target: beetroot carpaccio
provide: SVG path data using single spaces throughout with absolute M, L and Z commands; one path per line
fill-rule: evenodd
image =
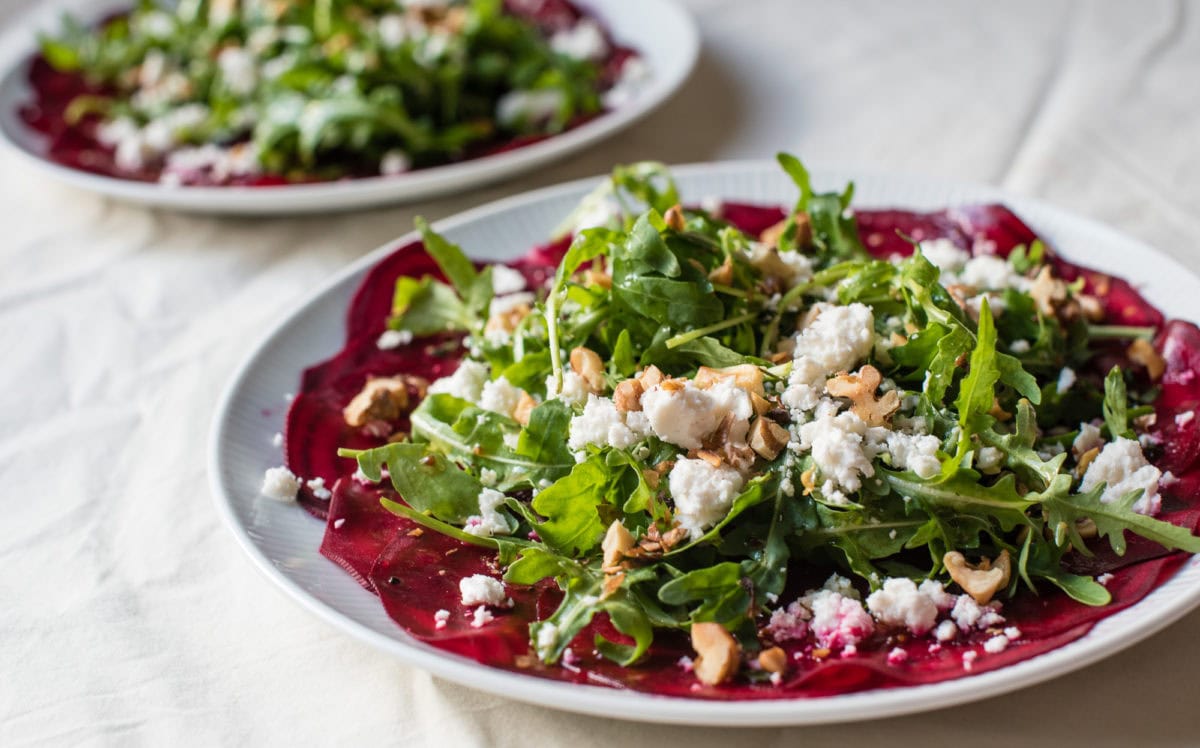
M 337 356 L 306 371 L 288 415 L 285 434 L 287 466 L 310 483 L 300 489 L 298 498 L 306 510 L 327 523 L 321 553 L 351 574 L 363 587 L 379 597 L 389 616 L 409 634 L 434 646 L 491 666 L 541 677 L 666 695 L 732 700 L 806 698 L 938 682 L 1001 668 L 1057 648 L 1086 634 L 1097 621 L 1138 602 L 1177 570 L 1188 555 L 1168 548 L 1150 532 L 1114 532 L 1123 542 L 1123 554 L 1115 554 L 1103 516 L 1089 524 L 1073 515 L 1066 517 L 1072 528 L 1044 524 L 1008 535 L 956 547 L 974 558 L 1009 547 L 1007 538 L 1028 537 L 1032 532 L 1069 533 L 1076 550 L 1066 550 L 1055 573 L 1037 566 L 1038 543 L 1026 544 L 1028 570 L 1037 577 L 1036 594 L 1012 573 L 1014 594 L 994 593 L 1002 605 L 975 605 L 975 617 L 993 615 L 987 625 L 960 624 L 958 605 L 971 608 L 968 594 L 950 595 L 953 584 L 940 563 L 934 566 L 944 583 L 925 597 L 947 597 L 923 623 L 911 589 L 905 603 L 888 609 L 874 594 L 866 602 L 872 613 L 859 631 L 849 613 L 835 615 L 833 632 L 817 607 L 830 601 L 863 612 L 865 581 L 859 578 L 857 592 L 822 584 L 831 571 L 879 561 L 889 576 L 922 578 L 929 562 L 921 541 L 871 556 L 838 555 L 839 563 L 818 564 L 797 545 L 787 567 L 786 583 L 757 575 L 750 562 L 742 562 L 739 584 L 751 592 L 743 599 L 706 599 L 693 621 L 722 621 L 735 635 L 729 672 L 711 675 L 713 652 L 707 652 L 709 672 L 701 673 L 695 644 L 683 627 L 656 626 L 653 644 L 633 661 L 620 664 L 621 654 L 634 648 L 636 628 L 601 611 L 557 648 L 558 656 L 540 658 L 538 628 L 531 638 L 530 623 L 549 620 L 564 604 L 564 594 L 550 573 L 532 584 L 506 583 L 501 599 L 467 605 L 463 581 L 479 574 L 499 581 L 506 572 L 496 550 L 470 542 L 472 517 L 461 530 L 438 531 L 438 521 L 394 515 L 380 501 L 403 502 L 395 488 L 366 479 L 353 457 L 337 457 L 338 449 L 369 451 L 403 439 L 410 429 L 409 415 L 423 391 L 409 391 L 407 408 L 384 425 L 349 426 L 345 409 L 371 378 L 407 375 L 429 383 L 452 374 L 465 352 L 462 335 L 450 332 L 433 335 L 394 334 L 398 279 L 447 278 L 420 241 L 397 249 L 367 273 L 348 310 L 346 345 Z M 1053 277 L 1071 286 L 1059 303 L 1079 298 L 1099 308 L 1076 310 L 1090 315 L 1095 330 L 1115 330 L 1114 339 L 1095 341 L 1084 365 L 1043 386 L 1043 411 L 1077 419 L 1079 404 L 1071 399 L 1072 388 L 1101 397 L 1117 383 L 1107 373 L 1116 362 L 1126 368 L 1131 390 L 1146 393 L 1141 400 L 1131 396 L 1127 413 L 1105 415 L 1136 422 L 1161 495 L 1146 489 L 1146 501 L 1162 501 L 1155 518 L 1192 531 L 1200 521 L 1200 425 L 1192 414 L 1200 402 L 1200 329 L 1188 322 L 1167 320 L 1125 281 L 1071 263 L 1047 250 L 1030 282 Z M 898 210 L 857 210 L 854 214 L 858 244 L 874 257 L 894 261 L 913 254 L 913 241 L 922 243 L 931 257 L 950 248 L 976 256 L 1007 258 L 1014 250 L 1024 255 L 1040 252 L 1037 235 L 1003 205 L 974 205 L 927 213 Z M 789 222 L 787 210 L 726 202 L 714 214 L 749 236 L 781 245 L 800 235 L 794 246 L 820 254 L 828 224 L 822 225 L 816 195 L 807 206 L 812 221 Z M 636 574 L 640 563 L 663 560 L 651 552 L 637 557 L 647 538 L 665 543 L 663 532 L 672 525 L 703 522 L 691 535 L 729 544 L 750 542 L 752 559 L 769 552 L 770 538 L 737 538 L 737 525 L 698 520 L 677 496 L 664 506 L 660 529 L 636 527 L 642 546 L 625 546 L 624 567 L 604 574 Z M 837 512 L 857 504 L 836 494 L 859 489 L 851 480 L 831 481 L 832 468 L 814 457 L 813 467 L 781 501 L 817 504 L 809 495 L 820 496 L 818 512 Z M 525 287 L 544 293 L 555 284 L 555 270 L 572 244 L 568 238 L 537 248 L 510 266 L 525 278 Z M 1016 297 L 994 294 L 995 321 L 986 303 L 963 301 L 954 285 L 947 286 L 981 340 L 992 326 L 1016 325 L 1003 316 L 1021 314 Z M 1005 446 L 1038 466 L 1061 465 L 1087 429 L 1065 431 L 1057 451 L 1039 440 L 1040 457 L 1005 441 Z M 665 210 L 664 247 L 712 222 L 704 211 Z M 954 361 L 958 407 L 964 408 L 976 386 L 971 370 L 982 369 L 986 358 L 977 350 Z M 1049 572 L 1089 583 L 1072 596 L 1085 599 L 1099 588 L 1112 598 L 1107 604 L 1081 603 L 1046 581 Z M 999 388 L 989 416 L 1002 429 L 1018 433 L 1025 405 L 1006 413 Z M 985 457 L 975 456 L 973 475 L 990 491 L 999 491 L 1007 479 L 1000 468 L 984 468 Z M 905 472 L 897 461 L 877 472 L 894 477 L 893 490 L 900 490 L 918 469 L 913 457 Z M 793 422 L 790 449 L 820 451 L 820 442 Z M 867 355 L 903 380 L 902 356 L 874 349 Z M 664 608 L 683 600 L 701 601 L 701 592 L 690 598 L 669 588 L 678 581 L 667 580 L 658 593 Z M 1088 486 L 1087 467 L 1101 457 L 1084 444 L 1091 456 L 1075 455 L 1083 464 L 1073 481 Z M 656 490 L 660 501 L 682 490 L 666 472 Z M 804 326 L 814 324 L 811 318 L 795 322 L 798 358 L 805 343 Z M 921 333 L 910 325 L 892 332 L 912 346 Z M 942 466 L 953 458 L 953 439 L 937 446 Z M 963 504 L 951 523 L 968 524 L 974 510 Z M 757 594 L 758 585 L 784 584 L 766 595 L 772 612 Z M 859 476 L 864 487 L 886 485 L 864 469 Z M 747 612 L 745 622 L 719 609 L 725 604 Z M 718 289 L 732 284 L 731 275 L 709 275 Z M 596 527 L 602 528 L 621 513 L 611 508 Z M 1096 430 L 1122 428 L 1121 420 L 1105 420 Z M 514 490 L 509 495 L 528 504 L 529 490 Z M 1046 431 L 1037 438 L 1054 440 L 1055 429 L 1042 424 Z M 696 568 L 680 568 L 671 573 L 687 578 Z M 1132 494 L 1103 507 L 1133 503 Z M 693 456 L 714 445 L 706 441 L 704 448 L 683 449 Z M 767 650 L 782 658 L 782 664 L 764 659 Z M 579 272 L 603 272 L 589 261 Z M 1032 491 L 1031 478 L 1021 478 L 1021 490 Z M 787 295 L 787 287 L 769 288 L 765 292 Z M 781 404 L 789 396 L 766 389 Z M 970 270 L 960 267 L 956 279 L 969 278 Z M 708 569 L 724 568 L 715 554 Z M 831 383 L 846 373 L 825 372 Z M 1115 484 L 1121 476 L 1109 472 L 1105 480 Z M 989 562 L 980 559 L 977 571 L 986 572 Z M 935 540 L 931 548 L 956 550 Z M 966 418 L 960 428 L 980 428 Z M 917 377 L 915 388 L 931 386 Z M 381 348 L 381 336 L 394 338 Z M 559 531 L 547 523 L 544 534 Z M 885 402 L 886 391 L 871 402 Z M 530 540 L 545 541 L 530 530 Z M 671 261 L 659 255 L 660 267 Z
M 599 21 L 568 0 L 509 0 L 387 7 L 376 3 L 335 3 L 324 17 L 311 3 L 282 4 L 265 10 L 226 3 L 146 3 L 90 27 L 70 20 L 56 36 L 47 37 L 29 64 L 30 99 L 19 110 L 25 125 L 45 137 L 45 158 L 67 167 L 110 177 L 165 185 L 267 187 L 398 174 L 519 149 L 581 125 L 627 104 L 647 81 L 650 72 L 636 50 L 619 43 Z

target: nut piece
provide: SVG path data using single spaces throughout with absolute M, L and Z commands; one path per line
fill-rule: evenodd
M 642 407 L 640 400 L 644 390 L 642 381 L 637 379 L 628 379 L 619 383 L 614 390 L 613 399 L 616 410 L 624 412 L 641 411 Z
M 573 372 L 581 377 L 589 391 L 596 394 L 603 392 L 605 388 L 605 380 L 603 363 L 598 354 L 588 348 L 580 346 L 572 350 L 570 354 L 570 366 Z
M 970 565 L 961 553 L 954 551 L 946 553 L 942 559 L 952 579 L 956 583 L 980 605 L 984 605 L 991 601 L 995 594 L 1007 586 L 1011 575 L 1011 561 L 1007 550 L 1003 550 L 994 563 L 985 557 L 981 559 L 978 565 Z
M 537 401 L 530 395 L 523 391 L 515 407 L 512 415 L 513 419 L 523 426 L 527 426 L 529 422 L 532 410 L 537 406 Z
M 785 651 L 781 647 L 775 646 L 761 651 L 758 657 L 758 665 L 765 671 L 772 673 L 782 673 L 786 670 L 787 664 L 787 656 Z
M 361 427 L 373 421 L 391 422 L 400 418 L 408 406 L 408 384 L 404 377 L 370 378 L 363 389 L 344 407 L 343 416 L 348 426 Z
M 712 283 L 725 286 L 731 285 L 734 279 L 734 270 L 731 258 L 727 257 L 722 264 L 708 273 L 708 278 Z
M 664 375 L 660 369 L 656 366 L 650 365 L 643 370 L 639 378 L 643 386 L 643 390 L 647 390 L 658 385 L 664 380 Z
M 671 207 L 664 213 L 663 217 L 666 224 L 669 228 L 677 232 L 681 232 L 685 230 L 685 218 L 681 206 L 677 204 Z
M 694 673 L 701 682 L 707 685 L 717 685 L 730 679 L 737 672 L 741 651 L 740 646 L 723 626 L 712 622 L 692 623 L 691 632 L 692 646 L 698 654 L 693 666 Z
M 1093 447 L 1085 452 L 1079 457 L 1076 469 L 1076 475 L 1081 478 L 1085 474 L 1087 469 L 1091 463 L 1100 453 L 1100 447 Z
M 812 241 L 812 230 L 809 218 L 806 213 L 799 213 L 795 215 L 796 227 L 796 245 L 800 247 L 809 245 Z M 764 230 L 760 235 L 759 240 L 769 247 L 777 247 L 787 223 L 787 218 Z
M 730 380 L 737 386 L 762 398 L 765 394 L 762 369 L 749 363 L 716 369 L 705 366 L 699 368 L 694 378 L 694 383 L 696 387 L 703 389 L 709 388 L 724 380 Z
M 900 395 L 893 389 L 876 399 L 875 392 L 882 380 L 880 372 L 872 365 L 864 365 L 859 371 L 853 374 L 844 373 L 827 381 L 826 390 L 831 396 L 849 398 L 852 402 L 851 410 L 870 426 L 883 425 L 900 406 Z
M 1048 264 L 1041 268 L 1030 287 L 1029 293 L 1036 303 L 1037 309 L 1043 316 L 1052 317 L 1056 315 L 1060 307 L 1064 305 L 1068 297 L 1068 290 L 1066 284 L 1061 280 L 1054 277 L 1052 269 Z
M 1130 360 L 1144 367 L 1149 375 L 1152 381 L 1158 381 L 1165 372 L 1166 364 L 1163 358 L 1153 347 L 1150 342 L 1139 337 L 1131 343 L 1126 352 Z
M 751 426 L 749 438 L 749 446 L 760 456 L 768 461 L 774 460 L 787 445 L 789 438 L 789 431 L 771 420 L 760 416 L 755 419 Z
M 635 545 L 635 539 L 619 520 L 614 520 L 608 529 L 601 545 L 603 553 L 603 568 L 606 572 L 610 570 L 616 571 L 622 559 Z

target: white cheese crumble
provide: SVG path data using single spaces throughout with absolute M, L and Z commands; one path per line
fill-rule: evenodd
M 1111 582 L 1114 577 L 1113 573 L 1103 573 L 1095 578 L 1095 581 L 1102 586 L 1107 586 Z
M 412 167 L 412 162 L 411 158 L 404 150 L 394 149 L 386 152 L 381 158 L 379 168 L 380 174 L 384 176 L 395 176 L 409 171 Z
M 277 432 L 273 435 L 272 440 L 272 445 L 278 448 L 282 447 L 284 443 L 284 439 L 282 433 Z
M 958 630 L 957 624 L 951 620 L 945 620 L 938 624 L 934 632 L 934 636 L 938 642 L 945 642 L 953 640 L 957 636 Z
M 472 618 L 471 627 L 476 628 L 481 628 L 495 619 L 487 607 L 482 605 L 475 609 Z
M 825 377 L 844 371 L 850 371 L 873 350 L 875 339 L 873 313 L 869 307 L 860 303 L 838 306 L 820 302 L 813 307 L 816 316 L 793 340 L 794 360 L 787 387 L 782 396 L 783 403 L 792 409 L 807 410 L 815 407 L 824 388 Z
M 602 96 L 602 101 L 606 109 L 612 110 L 621 108 L 637 100 L 653 78 L 653 74 L 649 65 L 640 57 L 630 57 L 625 60 L 618 74 L 617 82 Z
M 332 493 L 326 486 L 323 478 L 319 477 L 307 481 L 306 484 L 313 494 L 313 496 L 319 500 L 327 501 L 332 498 Z
M 937 620 L 939 612 L 938 606 L 932 596 L 922 592 L 910 578 L 887 578 L 880 588 L 867 597 L 866 603 L 867 608 L 877 621 L 888 626 L 908 628 L 914 635 L 921 636 L 933 628 Z
M 503 265 L 492 265 L 492 285 L 494 294 L 499 295 L 512 294 L 526 290 L 527 284 L 525 276 L 518 271 Z
M 729 380 L 723 380 L 707 389 L 700 389 L 688 381 L 682 389 L 668 390 L 656 385 L 641 396 L 642 410 L 655 434 L 663 440 L 689 450 L 701 448 L 706 437 L 713 433 L 727 416 L 732 417 L 728 438 L 732 444 L 744 443 L 749 429 L 749 419 L 755 414 L 749 394 Z
M 610 398 L 589 394 L 582 414 L 572 418 L 569 428 L 568 446 L 572 451 L 579 452 L 589 445 L 608 446 L 626 450 L 647 437 L 646 425 L 641 413 L 618 411 Z
M 1075 383 L 1077 379 L 1075 371 L 1068 367 L 1064 367 L 1060 372 L 1056 384 L 1056 390 L 1059 395 L 1063 394 L 1070 390 Z
M 1107 444 L 1089 465 L 1079 488 L 1085 492 L 1092 490 L 1101 484 L 1107 484 L 1099 500 L 1104 503 L 1116 501 L 1132 491 L 1142 491 L 1143 495 L 1132 505 L 1135 512 L 1150 515 L 1157 514 L 1161 506 L 1161 498 L 1158 494 L 1159 482 L 1162 476 L 1161 471 L 1146 460 L 1140 444 L 1136 441 L 1119 437 L 1114 441 Z
M 464 532 L 479 537 L 490 537 L 496 535 L 508 535 L 511 531 L 506 516 L 498 510 L 506 498 L 505 494 L 492 488 L 484 488 L 477 497 L 481 514 L 469 516 L 464 525 Z M 495 474 L 492 470 L 492 482 L 495 482 Z
M 486 382 L 483 386 L 478 401 L 479 407 L 512 418 L 517 407 L 525 393 L 519 388 L 512 385 L 504 376 L 500 376 L 498 379 Z
M 980 605 L 968 595 L 963 594 L 958 596 L 949 614 L 960 630 L 966 632 L 977 628 L 983 629 L 1004 623 L 1004 618 L 999 613 L 999 602 L 992 602 L 985 606 Z
M 710 527 L 725 517 L 732 503 L 744 484 L 744 477 L 734 468 L 724 465 L 715 468 L 705 460 L 681 458 L 676 461 L 669 474 L 669 489 L 675 504 L 675 517 L 694 539 L 699 537 Z
M 849 502 L 845 492 L 859 491 L 864 477 L 872 477 L 875 472 L 871 461 L 879 451 L 881 442 L 886 439 L 887 430 L 880 427 L 870 427 L 857 415 L 849 411 L 834 415 L 827 411 L 819 413 L 813 421 L 799 427 L 799 442 L 801 450 L 810 450 L 822 481 L 821 492 L 826 502 L 842 504 Z
M 377 349 L 386 350 L 394 349 L 411 343 L 414 337 L 412 332 L 405 330 L 385 330 L 378 338 L 376 342 Z
M 807 605 L 813 614 L 810 625 L 819 645 L 832 649 L 850 649 L 852 654 L 857 644 L 874 633 L 874 621 L 859 600 L 828 589 L 823 589 L 807 596 Z
M 950 240 L 945 238 L 940 238 L 920 242 L 920 249 L 925 259 L 945 273 L 956 273 L 961 270 L 971 258 L 970 253 L 960 248 Z
M 1097 426 L 1090 423 L 1080 423 L 1079 433 L 1073 442 L 1072 446 L 1072 450 L 1077 458 L 1094 448 L 1102 447 L 1104 443 L 1101 429 Z
M 980 470 L 986 472 L 995 470 L 999 468 L 1004 458 L 1004 454 L 1002 450 L 994 447 L 984 447 L 979 450 L 975 465 Z
M 985 651 L 990 654 L 997 654 L 1002 652 L 1008 647 L 1010 642 L 1008 637 L 1003 634 L 998 634 L 985 641 L 983 647 Z
M 903 469 L 908 469 L 925 479 L 931 478 L 941 472 L 941 464 L 937 457 L 937 453 L 941 446 L 941 441 L 933 435 L 911 434 L 900 431 L 891 431 L 887 433 L 887 448 L 892 458 L 893 467 Z
M 494 486 L 498 480 L 498 475 L 496 471 L 485 467 L 480 470 L 480 481 L 483 486 Z
M 260 492 L 263 496 L 281 501 L 289 502 L 295 500 L 302 484 L 301 480 L 284 465 L 266 470 Z
M 489 377 L 489 368 L 487 364 L 477 362 L 468 359 L 462 361 L 454 373 L 449 376 L 437 380 L 431 384 L 428 390 L 428 394 L 448 394 L 476 404 L 479 400 L 485 384 Z
M 483 574 L 475 574 L 469 577 L 462 578 L 459 583 L 461 601 L 464 606 L 486 605 L 501 607 L 506 605 L 506 596 L 503 582 Z
M 548 399 L 559 399 L 569 405 L 582 405 L 588 400 L 589 391 L 585 382 L 581 376 L 572 371 L 563 371 L 561 388 L 557 387 L 554 376 L 550 375 L 546 381 L 547 395 Z
M 536 124 L 545 122 L 554 118 L 565 104 L 565 95 L 560 89 L 540 89 L 538 90 L 515 90 L 502 95 L 497 104 L 496 115 L 498 123 L 505 127 L 514 127 L 523 124 Z
M 1031 343 L 1027 340 L 1021 339 L 1017 339 L 1010 344 L 1009 348 L 1012 353 L 1019 355 L 1029 352 L 1031 349 Z
M 972 670 L 975 662 L 978 657 L 978 653 L 972 650 L 963 653 L 961 658 L 963 669 L 968 672 Z
M 549 41 L 552 50 L 576 60 L 600 60 L 607 54 L 609 48 L 602 27 L 595 21 L 591 19 L 583 19 L 570 28 L 559 31 L 552 35 Z
M 1177 428 L 1183 428 L 1195 418 L 1195 411 L 1189 410 L 1177 414 L 1174 419 Z
M 548 622 L 542 622 L 539 627 L 536 639 L 536 649 L 540 658 L 544 660 L 549 656 L 550 652 L 556 645 L 558 641 L 559 631 L 555 624 Z
M 246 96 L 253 92 L 258 80 L 258 73 L 256 60 L 253 54 L 239 47 L 230 46 L 223 49 L 218 56 L 217 63 L 223 79 L 231 92 L 239 96 Z
M 435 629 L 444 629 L 450 616 L 450 611 L 445 609 L 440 609 L 434 613 Z

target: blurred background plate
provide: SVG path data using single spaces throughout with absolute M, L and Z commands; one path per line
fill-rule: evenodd
M 45 140 L 21 121 L 18 108 L 32 97 L 27 81 L 29 57 L 35 53 L 35 30 L 54 30 L 62 12 L 69 11 L 86 21 L 97 20 L 129 7 L 129 2 L 72 0 L 39 7 L 26 25 L 29 39 L 7 58 L 6 72 L 0 82 L 0 140 L 15 150 L 28 164 L 74 186 L 124 200 L 191 212 L 238 214 L 280 214 L 346 210 L 419 199 L 475 187 L 520 174 L 566 156 L 629 127 L 671 97 L 690 75 L 699 54 L 700 37 L 694 19 L 674 0 L 582 0 L 578 5 L 605 25 L 617 41 L 636 50 L 651 70 L 651 78 L 631 102 L 570 130 L 535 143 L 501 153 L 390 177 L 373 177 L 325 183 L 264 187 L 174 187 L 98 175 L 60 165 L 45 158 Z
M 299 604 L 342 631 L 384 652 L 442 677 L 487 692 L 544 706 L 616 718 L 684 724 L 744 726 L 847 722 L 936 709 L 998 695 L 1080 669 L 1148 637 L 1200 604 L 1200 556 L 1193 556 L 1173 576 L 1137 604 L 1100 621 L 1086 636 L 1055 650 L 1008 667 L 931 685 L 875 690 L 830 697 L 728 702 L 667 698 L 592 686 L 567 684 L 494 669 L 415 641 L 388 618 L 379 600 L 318 552 L 325 526 L 298 506 L 259 497 L 263 472 L 283 459 L 271 436 L 282 429 L 286 406 L 284 393 L 295 392 L 302 370 L 337 353 L 344 343 L 344 318 L 351 296 L 369 268 L 397 246 L 417 238 L 411 234 L 368 255 L 336 275 L 265 336 L 234 375 L 218 408 L 209 445 L 209 475 L 220 514 L 257 567 Z M 1142 243 L 1102 225 L 1034 200 L 980 185 L 843 169 L 814 169 L 812 182 L 825 188 L 856 181 L 855 206 L 926 210 L 971 203 L 1004 202 L 1066 258 L 1129 280 L 1169 317 L 1200 321 L 1200 280 L 1177 262 Z M 511 260 L 543 242 L 597 180 L 583 180 L 503 199 L 438 223 L 436 229 L 481 260 Z M 707 198 L 766 204 L 791 204 L 796 188 L 774 163 L 735 163 L 689 165 L 673 170 L 684 200 L 693 204 Z

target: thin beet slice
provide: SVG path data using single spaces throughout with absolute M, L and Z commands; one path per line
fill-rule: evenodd
M 527 623 L 550 615 L 560 596 L 549 583 L 532 588 L 508 587 L 516 605 L 511 611 L 493 610 L 497 620 L 475 629 L 459 596 L 458 579 L 476 572 L 499 576 L 492 553 L 422 529 L 385 511 L 378 503 L 380 491 L 344 478 L 336 483 L 323 551 L 381 597 L 389 615 L 405 630 L 434 646 L 495 666 L 562 681 L 603 685 L 665 695 L 720 699 L 803 698 L 938 682 L 1007 666 L 1061 646 L 1086 634 L 1095 622 L 1139 601 L 1174 572 L 1188 557 L 1132 536 L 1125 555 L 1117 558 L 1104 542 L 1095 544 L 1094 557 L 1072 556 L 1070 565 L 1082 574 L 1112 573 L 1107 585 L 1115 602 L 1103 608 L 1086 607 L 1047 587 L 1006 604 L 1007 623 L 1021 633 L 1004 652 L 983 655 L 982 646 L 993 632 L 973 632 L 940 646 L 927 637 L 898 640 L 880 631 L 852 656 L 814 652 L 812 644 L 784 644 L 791 667 L 780 686 L 743 680 L 718 687 L 700 686 L 678 660 L 692 652 L 684 635 L 660 631 L 648 656 L 636 666 L 625 669 L 600 657 L 591 646 L 595 635 L 625 641 L 601 615 L 571 643 L 571 653 L 562 666 L 547 667 L 528 658 Z M 384 352 L 373 345 L 390 311 L 392 286 L 399 274 L 436 274 L 436 268 L 417 244 L 392 253 L 368 274 L 348 313 L 348 346 L 338 357 L 309 371 L 289 419 L 289 465 L 295 428 L 311 444 L 294 459 L 343 476 L 354 464 L 327 457 L 349 437 L 340 417 L 341 409 L 369 374 L 454 369 L 456 356 L 429 361 L 420 345 Z M 1175 472 L 1179 481 L 1166 487 L 1163 518 L 1192 529 L 1200 523 L 1200 484 L 1198 424 L 1174 419 L 1200 402 L 1200 330 L 1190 323 L 1170 322 L 1155 341 L 1167 361 L 1154 436 L 1166 446 L 1158 464 Z M 912 251 L 896 230 L 918 239 L 947 238 L 965 249 L 1005 254 L 1034 236 L 1016 216 L 1001 206 L 988 205 L 925 213 L 879 210 L 857 212 L 864 243 L 881 256 Z M 1071 278 L 1085 274 L 1116 320 L 1162 320 L 1128 284 L 1054 258 L 1060 273 Z M 515 263 L 535 287 L 546 282 L 569 242 L 565 240 L 540 248 Z M 745 231 L 757 233 L 784 218 L 779 208 L 728 204 L 721 215 Z M 451 612 L 445 628 L 438 629 L 433 615 L 442 608 Z M 968 672 L 962 657 L 967 650 L 980 653 Z M 904 661 L 889 662 L 888 655 L 899 647 Z M 870 246 L 872 233 L 885 237 Z

